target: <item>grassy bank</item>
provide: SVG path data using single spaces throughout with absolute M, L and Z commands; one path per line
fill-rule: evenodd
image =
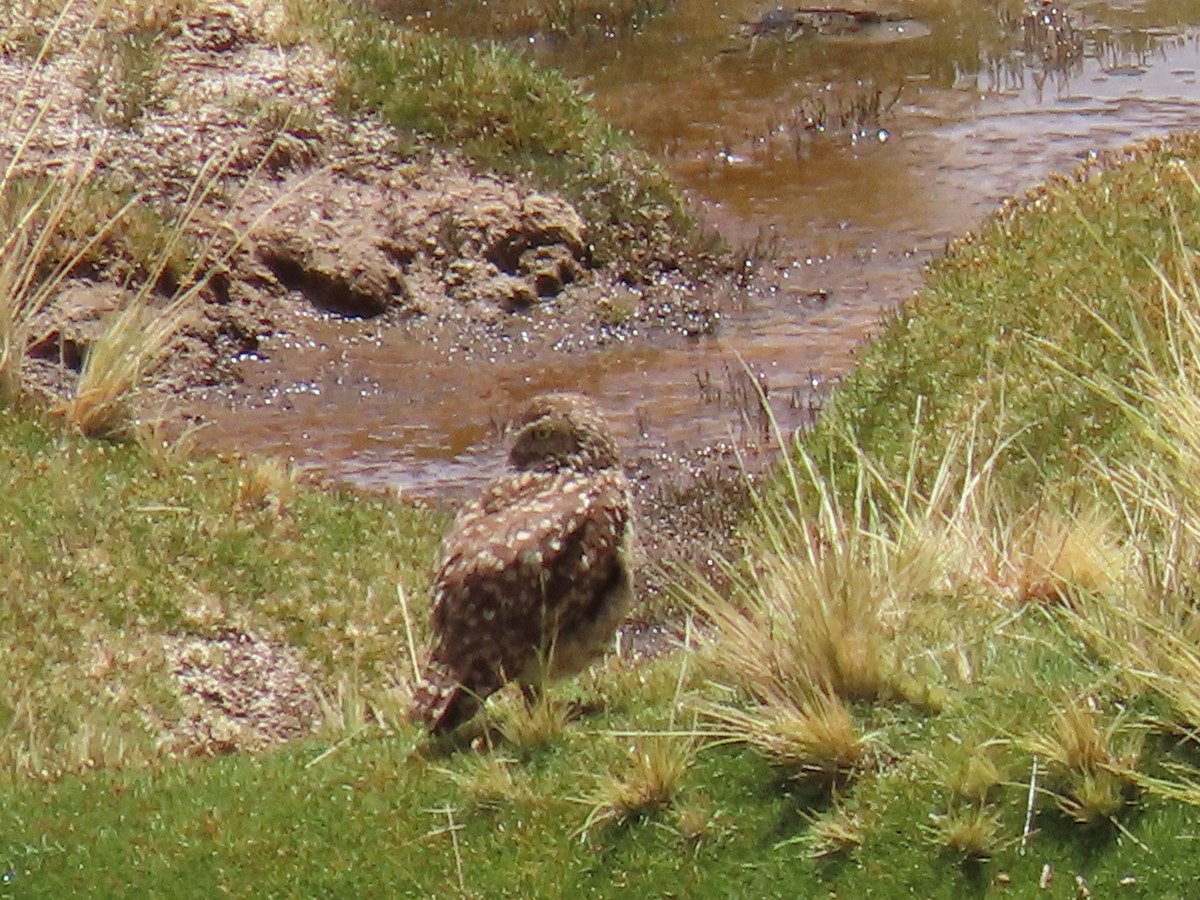
M 422 577 L 440 522 L 396 503 L 311 490 L 274 465 L 194 462 L 154 446 L 98 444 L 11 409 L 0 416 L 0 522 L 5 522 L 3 656 L 16 689 L 0 709 L 0 871 L 11 870 L 0 890 L 26 896 L 132 892 L 265 894 L 389 892 L 398 896 L 812 896 L 1187 896 L 1200 874 L 1193 848 L 1200 657 L 1193 603 L 1200 546 L 1197 506 L 1200 298 L 1192 252 L 1198 143 L 1188 137 L 1036 192 L 951 251 L 916 304 L 890 324 L 751 518 L 752 558 L 730 561 L 728 586 L 680 585 L 703 624 L 700 649 L 639 663 L 615 657 L 530 711 L 514 696 L 497 697 L 485 718 L 448 743 L 430 743 L 403 720 L 407 611 L 422 627 Z M 229 634 L 258 635 L 266 670 L 297 659 L 318 689 L 309 734 L 253 756 L 253 733 L 202 715 L 215 704 L 195 674 L 237 652 Z
M 1191 848 L 1192 809 L 1142 787 L 1147 778 L 1179 779 L 1167 766 L 1191 755 L 1142 723 L 1150 714 L 1168 722 L 1171 708 L 1151 691 L 1128 692 L 1067 619 L 1040 604 L 1003 605 L 981 585 L 954 590 L 915 578 L 902 608 L 858 589 L 856 616 L 829 608 L 828 626 L 873 628 L 873 654 L 859 656 L 880 675 L 874 690 L 850 689 L 809 657 L 810 676 L 825 672 L 827 707 L 788 705 L 732 656 L 741 647 L 731 635 L 718 649 L 635 665 L 616 659 L 553 696 L 596 711 L 564 725 L 560 705 L 526 712 L 515 695 L 494 702 L 490 719 L 448 745 L 429 744 L 396 715 L 401 702 L 385 688 L 407 655 L 395 582 L 408 586 L 419 619 L 419 579 L 407 566 L 428 555 L 429 521 L 384 502 L 289 488 L 267 469 L 195 462 L 154 469 L 145 452 L 59 436 L 50 428 L 6 418 L 1 441 L 14 488 L 2 492 L 7 577 L 4 657 L 18 694 L 4 712 L 0 864 L 12 872 L 2 889 L 20 897 L 134 893 L 263 895 L 386 892 L 399 896 L 675 895 L 787 897 L 825 892 L 940 897 L 1034 891 L 1048 864 L 1055 875 L 1050 896 L 1075 896 L 1077 875 L 1096 892 L 1181 897 L 1200 872 Z M 304 652 L 329 697 L 316 735 L 264 753 L 192 758 L 152 738 L 147 723 L 169 724 L 179 698 L 162 666 L 161 637 L 215 636 L 232 627 L 254 628 Z M 1041 765 L 1035 816 L 1021 852 L 1033 756 Z M 880 556 L 866 571 L 881 578 L 891 557 Z M 833 713 L 843 691 L 846 723 Z M 874 601 L 885 615 L 861 616 Z M 856 647 L 844 631 L 836 646 Z
M 1135 445 L 1134 420 L 1122 414 L 1118 397 L 1136 401 L 1148 371 L 1172 364 L 1168 329 L 1180 313 L 1163 306 L 1163 293 L 1169 283 L 1185 288 L 1193 274 L 1191 251 L 1200 241 L 1200 195 L 1194 183 L 1200 140 L 1193 133 L 1139 150 L 1119 164 L 1100 162 L 1071 179 L 1056 179 L 1011 202 L 976 234 L 959 241 L 931 269 L 928 287 L 890 321 L 843 386 L 811 445 L 816 455 L 832 454 L 851 471 L 856 467 L 843 439 L 871 449 L 872 455 L 890 470 L 904 468 L 911 444 L 926 448 L 927 472 L 938 461 L 947 436 L 975 429 L 986 439 L 1013 438 L 1004 463 L 1005 477 L 1030 490 L 1071 481 L 1091 454 L 1112 462 L 1128 457 Z
M 185 667 L 218 672 L 229 635 L 247 635 L 303 656 L 304 683 L 333 699 L 349 692 L 359 698 L 382 693 L 397 680 L 396 635 L 403 633 L 396 591 L 399 584 L 421 599 L 425 565 L 440 529 L 441 517 L 382 500 L 311 489 L 283 464 L 267 461 L 226 464 L 215 460 L 195 461 L 146 437 L 139 446 L 67 437 L 60 425 L 10 407 L 0 411 L 0 556 L 5 560 L 0 579 L 0 658 L 4 659 L 6 690 L 0 701 L 0 765 L 12 776 L 43 778 L 97 766 L 122 767 L 210 749 L 228 725 L 229 748 L 262 743 L 255 729 L 242 733 L 215 708 L 197 707 L 190 685 L 175 676 Z M 207 648 L 218 660 L 189 659 Z M 195 639 L 195 647 L 179 646 L 179 639 Z M 326 714 L 313 710 L 318 728 Z

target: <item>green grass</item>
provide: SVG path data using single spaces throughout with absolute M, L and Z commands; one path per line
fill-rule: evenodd
M 197 896 L 218 890 L 238 895 L 349 895 L 386 888 L 399 897 L 454 894 L 460 868 L 468 896 L 648 895 L 795 897 L 837 892 L 865 896 L 961 897 L 985 893 L 1004 873 L 1020 896 L 1032 892 L 1045 863 L 1056 871 L 1054 896 L 1074 896 L 1077 873 L 1099 894 L 1116 893 L 1120 879 L 1136 879 L 1121 895 L 1183 897 L 1200 872 L 1192 847 L 1194 814 L 1186 805 L 1146 797 L 1122 821 L 1134 840 L 1112 828 L 1084 829 L 1069 822 L 1048 798 L 1041 798 L 1028 852 L 1018 853 L 1030 759 L 1008 747 L 999 760 L 1006 779 L 986 808 L 999 822 L 991 861 L 970 862 L 945 847 L 933 823 L 960 802 L 931 772 L 931 759 L 961 759 L 984 713 L 1021 729 L 1038 730 L 1047 698 L 1034 691 L 1006 700 L 1000 688 L 1015 666 L 1041 666 L 1058 651 L 1047 645 L 1044 660 L 1010 658 L 942 715 L 895 712 L 879 717 L 898 753 L 895 760 L 841 795 L 867 822 L 859 847 L 816 861 L 802 843 L 829 800 L 779 776 L 753 754 L 727 747 L 703 750 L 686 770 L 669 802 L 634 817 L 581 831 L 607 776 L 627 774 L 629 739 L 606 729 L 655 726 L 656 713 L 619 708 L 578 723 L 557 742 L 510 766 L 527 787 L 499 803 L 483 803 L 454 774 L 478 777 L 475 751 L 414 752 L 414 734 L 366 732 L 353 741 L 306 741 L 257 758 L 246 755 L 65 778 L 49 783 L 25 779 L 9 785 L 0 818 L 0 865 L 11 865 L 16 877 L 7 889 L 21 896 L 136 893 Z M 1017 632 L 1026 640 L 1045 632 L 1046 623 L 1035 616 Z M 1032 688 L 1027 670 L 1017 683 Z
M 1200 195 L 1186 175 L 1200 164 L 1200 138 L 1192 133 L 1156 145 L 1118 166 L 1096 167 L 1079 179 L 1054 179 L 995 215 L 977 235 L 956 242 L 946 257 L 933 266 L 927 287 L 889 322 L 843 386 L 809 446 L 814 454 L 854 470 L 852 457 L 839 448 L 842 434 L 851 434 L 851 443 L 867 447 L 884 468 L 901 469 L 914 439 L 935 464 L 947 435 L 981 427 L 986 436 L 1016 435 L 1003 463 L 1007 477 L 1033 493 L 1049 483 L 1069 483 L 1089 454 L 1113 460 L 1129 453 L 1134 432 L 1120 407 L 1055 364 L 1069 357 L 1072 370 L 1123 386 L 1133 386 L 1137 361 L 1117 337 L 1149 326 L 1152 341 L 1161 287 L 1149 263 L 1161 264 L 1169 276 L 1179 275 L 1179 240 L 1191 247 L 1200 242 Z
M 509 692 L 459 735 L 433 743 L 404 720 L 409 621 L 425 636 L 427 571 L 443 519 L 395 500 L 309 486 L 280 462 L 196 460 L 148 436 L 122 444 L 85 439 L 17 402 L 0 409 L 0 767 L 0 896 L 160 894 L 475 896 L 1077 896 L 1190 897 L 1200 876 L 1195 827 L 1200 629 L 1193 608 L 1200 558 L 1196 471 L 1200 471 L 1200 281 L 1195 257 L 1200 191 L 1191 175 L 1200 137 L 1158 146 L 1078 182 L 1058 181 L 1013 205 L 936 267 L 927 291 L 891 322 L 772 488 L 754 495 L 744 558 L 728 561 L 725 588 L 678 585 L 697 613 L 703 649 L 636 665 L 612 659 L 527 712 Z M 390 67 L 395 97 L 363 90 L 352 99 L 448 143 L 491 137 L 532 166 L 562 164 L 568 176 L 586 161 L 518 115 L 518 100 L 574 101 L 564 84 L 514 70 L 504 52 L 429 43 L 384 25 L 340 22 L 349 66 Z M 316 734 L 255 755 L 248 737 L 223 732 L 196 743 L 178 728 L 207 696 L 181 693 L 176 645 L 220 659 L 230 635 L 251 635 L 305 666 L 319 695 Z M 459 83 L 483 71 L 498 92 L 476 109 Z M 412 104 L 416 63 L 428 64 L 429 104 Z M 1031 783 L 1036 810 L 1025 828 Z
M 553 693 L 594 711 L 529 735 L 517 696 L 494 699 L 487 717 L 458 738 L 432 743 L 404 721 L 388 687 L 408 672 L 403 613 L 394 586 L 403 584 L 418 630 L 424 624 L 423 574 L 442 521 L 393 501 L 313 489 L 274 463 L 227 463 L 72 437 L 22 411 L 0 412 L 0 549 L 5 559 L 0 645 L 11 687 L 0 708 L 0 869 L 14 873 L 0 889 L 21 896 L 135 894 L 346 895 L 377 891 L 415 897 L 458 893 L 459 878 L 468 896 L 805 896 L 820 895 L 960 897 L 1008 889 L 1031 893 L 1046 863 L 1056 871 L 1055 896 L 1074 896 L 1076 874 L 1095 890 L 1139 896 L 1184 896 L 1200 869 L 1192 849 L 1192 806 L 1133 786 L 1098 824 L 1084 828 L 1072 819 L 1073 771 L 1100 773 L 1108 760 L 1123 760 L 1143 779 L 1180 780 L 1168 767 L 1195 757 L 1162 730 L 1139 730 L 1134 761 L 1129 725 L 1171 719 L 1170 702 L 1150 690 L 1130 690 L 1062 606 L 1006 602 L 981 582 L 922 577 L 901 598 L 906 628 L 881 627 L 873 639 L 922 692 L 861 691 L 844 705 L 870 750 L 847 778 L 814 777 L 754 748 L 760 744 L 705 718 L 714 703 L 743 706 L 721 657 L 671 655 L 636 666 L 616 659 Z M 245 753 L 195 760 L 157 745 L 147 722 L 168 722 L 180 709 L 160 651 L 163 636 L 222 634 L 229 626 L 263 634 L 305 654 L 338 714 L 328 714 L 321 734 L 259 755 Z M 1019 853 L 1032 752 L 1043 754 L 1035 828 L 1024 856 Z M 864 560 L 873 577 L 843 588 L 869 592 L 896 558 L 914 559 L 912 545 L 899 541 Z M 1082 709 L 1085 754 L 1047 751 L 1045 736 L 1070 738 L 1063 712 Z M 991 772 L 976 759 L 985 744 Z
M 265 635 L 300 649 L 329 691 L 348 678 L 364 692 L 384 690 L 395 676 L 403 625 L 395 595 L 398 583 L 419 598 L 440 518 L 388 501 L 294 487 L 277 500 L 281 483 L 267 467 L 155 458 L 139 447 L 72 438 L 14 408 L 0 410 L 0 595 L 0 655 L 5 661 L 7 691 L 0 701 L 0 766 L 5 770 L 55 773 L 87 766 L 87 754 L 74 748 L 91 731 L 120 765 L 154 758 L 160 727 L 181 713 L 163 658 L 165 640 L 183 635 L 216 636 L 229 629 Z

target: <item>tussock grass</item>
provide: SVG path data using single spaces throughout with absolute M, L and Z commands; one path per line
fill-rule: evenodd
M 774 486 L 753 491 L 747 558 L 728 561 L 729 591 L 692 585 L 702 646 L 632 668 L 618 659 L 587 677 L 591 727 L 562 729 L 561 706 L 528 734 L 443 748 L 435 769 L 402 714 L 407 630 L 424 628 L 423 576 L 441 521 L 375 498 L 311 490 L 269 463 L 223 464 L 83 438 L 8 405 L 0 411 L 0 650 L 11 692 L 0 698 L 0 870 L 46 896 L 77 896 L 109 882 L 130 893 L 292 892 L 434 896 L 450 885 L 484 895 L 658 896 L 690 889 L 748 896 L 961 896 L 988 891 L 993 870 L 1015 895 L 1035 892 L 1043 866 L 1101 892 L 1185 896 L 1200 876 L 1192 833 L 1199 778 L 1188 766 L 1200 717 L 1198 631 L 1192 606 L 1198 557 L 1190 383 L 1197 366 L 1187 310 L 1196 305 L 1185 235 L 1152 295 L 1132 290 L 1090 305 L 1077 292 L 1068 329 L 1048 315 L 1046 340 L 979 351 L 1002 311 L 1035 333 L 1044 283 L 1022 311 L 1029 259 L 970 244 L 964 270 L 994 293 L 960 334 L 946 322 L 910 324 L 919 339 L 943 332 L 932 377 L 890 336 L 883 343 L 919 369 L 903 377 L 896 357 L 865 368 L 818 433 L 803 439 Z M 236 754 L 187 764 L 179 725 L 203 697 L 181 694 L 177 670 L 234 655 L 240 635 L 301 667 L 315 682 L 314 733 L 265 755 Z M 1011 216 L 994 240 L 1035 237 L 1043 253 L 1110 245 L 1111 220 L 1061 215 L 1069 197 L 1085 207 L 1095 186 L 1084 182 Z M 1033 768 L 1032 796 L 1051 797 L 1063 815 L 1025 817 L 1025 795 L 1005 774 Z M 1111 364 L 1070 344 L 1079 325 L 1122 357 Z M 244 746 L 213 721 L 203 751 Z M 511 696 L 513 728 L 539 716 Z M 680 728 L 682 709 L 706 716 Z M 885 399 L 854 409 L 875 388 Z
M 861 812 L 848 809 L 844 804 L 836 802 L 827 812 L 808 816 L 808 830 L 799 841 L 811 858 L 818 861 L 827 860 L 847 854 L 861 846 L 867 835 L 867 820 Z
M 982 746 L 974 749 L 967 757 L 945 773 L 945 781 L 953 796 L 970 805 L 981 806 L 994 798 L 1003 781 L 1000 770 L 988 746 Z
M 163 229 L 160 217 L 141 206 L 139 194 L 122 195 L 96 184 L 95 172 L 100 152 L 62 166 L 48 178 L 17 178 L 23 154 L 50 108 L 51 99 L 44 99 L 23 134 L 18 148 L 0 178 L 0 287 L 0 402 L 12 403 L 22 389 L 22 371 L 34 318 L 51 303 L 70 277 L 95 270 L 115 257 L 116 275 L 130 289 L 130 300 L 88 352 L 74 395 L 57 409 L 81 433 L 96 436 L 127 435 L 134 420 L 131 396 L 145 370 L 159 361 L 181 326 L 192 301 L 208 282 L 200 262 L 211 246 L 192 254 L 185 235 L 188 224 L 213 186 L 211 179 L 224 167 L 219 160 L 204 168 L 175 227 Z M 31 71 L 29 85 L 47 53 L 60 22 L 73 8 L 69 2 L 48 34 Z M 174 293 L 164 308 L 156 308 L 151 296 L 162 286 Z
M 1102 725 L 1099 713 L 1087 699 L 1065 704 L 1055 715 L 1051 733 L 1030 737 L 1027 742 L 1028 749 L 1044 757 L 1050 766 L 1064 771 L 1091 773 L 1107 770 L 1118 772 L 1130 771 L 1136 766 L 1140 752 L 1135 744 L 1118 753 L 1114 745 L 1114 738 L 1123 729 L 1120 720 Z
M 627 824 L 671 806 L 680 790 L 684 778 L 696 752 L 695 741 L 689 737 L 652 735 L 637 739 L 630 749 L 628 760 L 619 771 L 603 776 L 588 801 L 592 806 L 578 833 L 585 836 L 594 829 Z
M 969 807 L 936 818 L 931 828 L 933 841 L 944 850 L 967 860 L 977 861 L 990 859 L 999 847 L 1002 830 L 1002 825 L 999 814 L 994 811 L 978 807 Z
M 76 239 L 66 246 L 62 246 L 62 231 L 65 221 L 78 206 L 82 206 L 96 162 L 94 156 L 82 163 L 64 168 L 54 180 L 45 182 L 39 191 L 31 192 L 13 176 L 16 159 L 0 175 L 0 223 L 4 237 L 0 242 L 0 401 L 11 404 L 19 397 L 22 381 L 22 370 L 27 353 L 33 319 L 45 308 L 68 275 L 87 259 L 135 204 L 132 198 L 126 201 L 107 219 L 96 223 L 89 236 Z
M 1169 269 L 1154 265 L 1155 285 L 1120 325 L 1095 313 L 1096 319 L 1131 359 L 1134 376 L 1121 381 L 1083 369 L 1077 356 L 1065 353 L 1059 345 L 1047 344 L 1047 352 L 1063 370 L 1121 411 L 1138 440 L 1132 452 L 1116 460 L 1092 458 L 1089 469 L 1110 488 L 1134 555 L 1133 575 L 1121 591 L 1085 591 L 1072 606 L 1072 624 L 1097 652 L 1115 667 L 1128 691 L 1162 697 L 1169 711 L 1165 725 L 1193 743 L 1200 718 L 1200 628 L 1194 605 L 1197 564 L 1200 560 L 1200 521 L 1196 515 L 1198 493 L 1195 476 L 1200 470 L 1200 433 L 1195 426 L 1200 409 L 1200 278 L 1197 274 L 1197 255 L 1178 216 L 1171 218 L 1175 243 Z M 1068 811 L 1079 820 L 1091 821 L 1120 806 L 1144 776 L 1130 763 L 1102 759 L 1099 764 L 1078 768 L 1088 775 L 1080 780 Z M 1195 198 L 1200 202 L 1200 185 L 1189 169 L 1179 166 Z M 1188 797 L 1186 776 L 1172 796 Z M 1151 777 L 1147 782 L 1162 790 L 1163 780 Z
M 727 593 L 700 582 L 690 599 L 716 632 L 706 660 L 716 680 L 763 704 L 785 696 L 798 699 L 838 697 L 850 702 L 903 700 L 935 705 L 936 680 L 921 676 L 919 658 L 931 661 L 927 640 L 938 635 L 946 617 L 939 614 L 950 594 L 999 594 L 998 570 L 1016 565 L 1009 556 L 1011 526 L 991 486 L 991 473 L 1007 442 L 989 451 L 970 439 L 949 444 L 931 486 L 922 490 L 914 468 L 894 477 L 864 454 L 858 457 L 853 486 L 843 492 L 803 448 L 785 460 L 775 493 L 752 491 L 754 508 L 749 525 L 751 561 L 726 565 Z M 957 654 L 954 638 L 937 652 L 941 666 Z M 909 452 L 915 462 L 919 447 Z
M 1008 576 L 1012 583 L 1016 599 L 1021 602 L 1067 602 L 1082 593 L 1107 593 L 1121 589 L 1129 575 L 1132 557 L 1121 538 L 1112 514 L 1091 500 L 1085 507 L 1071 514 L 1045 509 L 1032 510 L 1010 530 L 1012 545 L 1002 554 L 1009 562 Z
M 835 694 L 818 694 L 800 701 L 785 695 L 767 698 L 755 706 L 740 708 L 727 705 L 715 705 L 707 713 L 717 726 L 717 735 L 726 739 L 745 743 L 759 752 L 786 776 L 830 788 L 867 769 L 873 762 L 874 736 L 863 734 L 844 702 Z
M 155 287 L 171 293 L 194 264 L 198 249 L 185 237 L 177 234 L 160 212 L 141 202 L 138 193 L 116 187 L 94 172 L 94 161 L 58 168 L 51 175 L 11 177 L 0 194 L 0 221 L 6 232 L 13 228 L 38 237 L 30 242 L 26 265 L 31 266 L 30 281 L 55 283 L 68 276 L 101 278 L 138 286 L 149 279 L 156 281 Z
M 682 201 L 664 175 L 596 116 L 574 86 L 554 73 L 540 71 L 515 53 L 405 32 L 358 8 L 320 4 L 302 9 L 289 6 L 274 26 L 315 36 L 341 56 L 340 74 L 347 113 L 380 112 L 404 133 L 465 148 L 478 162 L 514 173 L 537 172 L 544 182 L 567 190 L 593 222 L 597 243 L 621 251 L 632 265 L 674 265 L 667 245 L 692 228 Z M 123 283 L 131 297 L 87 356 L 75 396 L 58 410 L 86 435 L 128 436 L 134 423 L 133 394 L 140 379 L 164 357 L 212 272 L 220 267 L 212 246 L 194 247 L 184 235 L 231 160 L 210 160 L 176 216 L 148 206 L 139 195 L 110 188 L 94 177 L 95 158 L 36 177 L 18 176 L 22 152 L 50 109 L 48 98 L 34 117 L 21 148 L 0 177 L 0 289 L 0 399 L 17 397 L 31 323 L 70 278 L 89 274 Z M 198 4 L 126 2 L 99 9 L 84 30 L 84 44 L 99 36 L 110 43 L 91 79 L 99 120 L 130 129 L 162 104 L 172 88 L 165 71 L 163 43 L 180 18 L 195 12 Z M 34 59 L 34 74 L 50 55 L 60 24 L 74 7 L 68 3 L 50 27 Z M 273 143 L 260 164 L 266 164 L 277 148 Z
M 265 209 L 244 233 L 218 237 L 218 228 L 198 247 L 189 236 L 190 228 L 242 151 L 236 146 L 227 153 L 206 159 L 170 224 L 143 203 L 140 195 L 111 191 L 93 177 L 99 155 L 62 167 L 48 178 L 18 178 L 13 175 L 21 159 L 21 148 L 0 178 L 0 232 L 6 235 L 0 249 L 0 374 L 0 402 L 11 402 L 21 390 L 21 370 L 28 347 L 32 322 L 64 288 L 69 278 L 90 274 L 119 281 L 129 297 L 88 350 L 72 395 L 56 404 L 54 411 L 85 436 L 119 438 L 133 436 L 137 422 L 136 395 L 144 376 L 163 360 L 193 313 L 198 299 L 248 234 L 270 211 Z M 29 143 L 47 109 L 47 99 L 27 129 L 22 147 Z M 260 157 L 254 174 L 266 165 L 276 149 L 273 142 Z
M 72 396 L 56 405 L 55 411 L 82 434 L 95 437 L 120 438 L 132 437 L 137 415 L 134 404 L 135 392 L 147 370 L 160 361 L 190 313 L 190 302 L 195 294 L 189 290 L 162 309 L 152 309 L 143 301 L 135 300 L 115 315 L 101 337 L 90 347 Z
M 248 511 L 269 510 L 278 515 L 282 515 L 299 489 L 300 474 L 294 466 L 282 460 L 266 458 L 249 461 L 244 466 L 244 477 L 239 480 L 238 506 Z
M 1137 773 L 1142 754 L 1141 747 L 1142 735 L 1119 716 L 1106 723 L 1088 699 L 1068 703 L 1058 710 L 1048 732 L 1029 737 L 1024 743 L 1027 749 L 1045 760 L 1051 777 L 1057 804 L 1064 813 L 1081 824 L 1092 825 L 1110 821 L 1136 795 Z
M 320 715 L 319 730 L 326 737 L 341 739 L 357 737 L 369 729 L 388 735 L 413 735 L 413 729 L 408 721 L 409 698 L 390 686 L 398 680 L 396 673 L 383 666 L 375 676 L 364 679 L 356 672 L 341 672 L 330 689 L 321 691 L 318 698 Z
M 261 211 L 255 220 L 218 250 L 218 234 L 213 232 L 194 256 L 190 266 L 177 281 L 170 275 L 177 248 L 187 243 L 187 231 L 213 192 L 217 191 L 225 173 L 241 154 L 236 146 L 223 155 L 210 157 L 200 169 L 157 256 L 148 261 L 148 275 L 89 350 L 72 396 L 55 406 L 55 412 L 87 437 L 129 437 L 136 423 L 135 395 L 145 374 L 161 362 L 191 315 L 198 298 L 253 229 L 266 217 L 273 206 Z M 155 287 L 167 283 L 175 287 L 165 302 L 156 302 Z M 255 171 L 261 170 L 273 156 L 274 142 L 260 156 Z
M 931 586 L 932 571 L 922 566 L 924 559 L 900 560 L 893 544 L 872 534 L 865 520 L 879 511 L 871 508 L 865 471 L 857 506 L 847 514 L 808 456 L 801 456 L 800 471 L 787 470 L 794 494 L 781 502 L 756 498 L 755 523 L 762 544 L 753 565 L 741 570 L 729 564 L 732 588 L 728 596 L 700 583 L 693 601 L 698 611 L 718 632 L 708 660 L 718 677 L 744 694 L 762 702 L 781 696 L 804 697 L 817 691 L 859 701 L 897 693 L 901 680 L 892 637 L 911 597 Z M 815 523 L 802 520 L 808 499 L 801 497 L 801 471 L 817 496 L 818 514 Z
M 492 705 L 496 729 L 507 745 L 518 752 L 527 754 L 546 747 L 559 738 L 576 714 L 570 704 L 552 697 L 548 691 L 543 691 L 530 704 L 518 693 L 508 691 L 500 703 Z
M 1022 509 L 994 474 L 1012 442 L 1011 435 L 988 448 L 972 433 L 947 445 L 931 479 L 922 484 L 919 467 L 924 447 L 909 448 L 908 468 L 895 475 L 860 451 L 851 488 L 844 491 L 801 447 L 784 463 L 774 492 L 754 492 L 754 510 L 748 527 L 750 559 L 725 565 L 726 591 L 699 582 L 689 598 L 713 635 L 703 654 L 703 670 L 722 694 L 702 706 L 720 739 L 747 744 L 792 778 L 830 787 L 863 777 L 893 758 L 886 728 L 873 727 L 884 709 L 898 704 L 935 714 L 981 676 L 977 661 L 984 645 L 1007 640 L 1005 632 L 1032 600 L 1069 598 L 1089 586 L 1117 584 L 1125 559 L 1105 517 L 1088 506 L 1072 517 L 1047 504 Z M 979 795 L 967 803 L 980 807 L 1000 781 L 993 762 L 986 755 L 968 758 L 953 790 L 958 796 Z M 984 721 L 981 729 L 998 735 L 1001 726 Z M 981 828 L 990 818 L 976 816 L 971 823 Z
M 457 769 L 441 768 L 441 773 L 445 775 L 456 785 L 468 802 L 471 809 L 493 812 L 504 812 L 520 804 L 535 804 L 540 799 L 529 777 L 517 770 L 517 761 L 494 753 L 473 755 Z
M 719 812 L 715 812 L 702 801 L 688 804 L 677 809 L 674 827 L 682 842 L 695 850 L 705 843 L 720 840 L 728 831 L 726 817 Z

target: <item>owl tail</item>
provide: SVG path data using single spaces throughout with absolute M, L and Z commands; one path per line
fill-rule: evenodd
M 478 696 L 437 668 L 431 665 L 416 689 L 413 703 L 409 716 L 412 721 L 423 724 L 433 734 L 443 734 L 453 730 L 468 720 L 480 709 L 482 701 Z

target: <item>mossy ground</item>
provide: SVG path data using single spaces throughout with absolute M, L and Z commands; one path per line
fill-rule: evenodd
M 914 440 L 927 445 L 936 460 L 947 433 L 962 432 L 981 411 L 990 435 L 1015 434 L 1009 478 L 1029 488 L 1070 479 L 1085 452 L 1109 459 L 1130 452 L 1130 424 L 1111 403 L 1054 363 L 1068 360 L 1072 368 L 1128 387 L 1139 372 L 1129 348 L 1121 346 L 1121 334 L 1134 340 L 1142 322 L 1157 318 L 1161 285 L 1151 265 L 1160 266 L 1169 278 L 1180 276 L 1186 260 L 1182 250 L 1200 242 L 1200 197 L 1193 184 L 1200 139 L 1193 133 L 1143 147 L 1120 165 L 1115 157 L 1082 170 L 1075 178 L 1056 178 L 1008 204 L 976 234 L 960 240 L 931 269 L 927 288 L 895 315 L 863 355 L 861 364 L 839 389 L 832 415 L 826 415 L 811 445 L 819 455 L 832 434 L 847 430 L 877 458 L 897 465 Z
M 503 746 L 489 752 L 508 757 L 525 792 L 490 805 L 469 787 L 477 769 L 477 750 L 415 752 L 416 735 L 368 733 L 331 748 L 329 741 L 301 742 L 259 757 L 244 755 L 72 777 L 46 784 L 30 779 L 8 784 L 0 818 L 1 854 L 14 875 L 1 889 L 20 896 L 143 895 L 350 896 L 384 890 L 397 897 L 447 896 L 461 893 L 481 897 L 623 896 L 788 897 L 822 895 L 951 897 L 1034 893 L 1046 864 L 1055 872 L 1047 897 L 1077 897 L 1077 875 L 1099 896 L 1186 897 L 1200 874 L 1194 852 L 1193 811 L 1184 804 L 1148 799 L 1123 818 L 1123 828 L 1084 829 L 1068 821 L 1042 797 L 1026 853 L 1019 852 L 1030 759 L 1010 749 L 999 755 L 1003 781 L 989 802 L 999 821 L 992 859 L 975 861 L 941 846 L 934 817 L 953 813 L 957 803 L 936 764 L 958 762 L 971 742 L 1003 721 L 1017 734 L 1037 730 L 1063 682 L 1089 680 L 1088 668 L 1057 652 L 1052 636 L 1040 658 L 1013 660 L 957 699 L 954 707 L 936 715 L 899 711 L 868 713 L 892 740 L 895 759 L 839 794 L 837 802 L 865 821 L 865 838 L 858 848 L 819 861 L 810 853 L 808 815 L 829 815 L 831 798 L 786 781 L 746 750 L 703 750 L 687 770 L 673 803 L 661 811 L 580 834 L 600 772 L 623 771 L 631 738 L 608 730 L 656 726 L 654 713 L 621 705 L 577 724 L 547 746 L 527 754 Z M 1010 637 L 1034 640 L 1048 623 L 1035 616 Z
M 383 689 L 395 680 L 397 636 L 404 634 L 396 592 L 398 584 L 421 599 L 427 565 L 443 517 L 382 499 L 301 488 L 287 468 L 260 460 L 236 464 L 175 458 L 171 452 L 69 437 L 39 415 L 0 409 L 0 554 L 5 562 L 0 577 L 0 650 L 6 674 L 6 692 L 0 699 L 0 757 L 5 768 L 37 776 L 84 769 L 97 763 L 123 765 L 155 758 L 159 727 L 181 715 L 163 650 L 166 639 L 186 635 L 215 637 L 232 630 L 285 642 L 311 660 L 330 694 L 342 680 L 360 690 Z M 418 598 L 414 615 L 424 619 L 425 605 Z

